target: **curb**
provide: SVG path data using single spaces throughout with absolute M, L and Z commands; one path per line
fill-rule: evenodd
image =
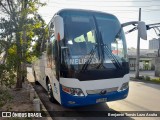
M 26 87 L 28 94 L 30 94 L 30 91 L 33 87 L 34 91 L 35 97 L 39 99 L 40 103 L 40 108 L 41 110 L 39 111 L 45 111 L 45 112 L 47 116 L 48 117 L 45 117 L 46 120 L 53 120 L 48 112 L 46 108 L 40 99 L 36 91 L 31 83 L 27 80 L 25 84 L 27 84 L 23 87 Z M 43 116 L 42 119 L 44 119 L 44 118 Z M 40 117 L 39 119 L 41 119 Z M 35 119 L 36 119 L 36 118 L 35 117 Z
M 52 120 L 52 119 L 46 108 L 40 99 L 36 91 L 35 90 L 35 95 L 40 101 L 40 105 L 41 111 L 45 111 L 45 112 L 47 115 L 46 119 L 48 120 Z M 34 88 L 33 87 L 33 89 L 34 89 Z

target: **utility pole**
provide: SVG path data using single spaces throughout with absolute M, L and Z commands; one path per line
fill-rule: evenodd
M 139 78 L 139 66 L 140 52 L 140 36 L 138 32 L 137 46 L 137 51 L 136 64 L 136 69 L 135 78 Z M 141 8 L 139 8 L 139 21 L 141 21 Z

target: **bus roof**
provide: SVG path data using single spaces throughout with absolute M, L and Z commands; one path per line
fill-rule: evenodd
M 117 19 L 118 20 L 116 16 L 112 14 L 100 11 L 89 10 L 81 9 L 62 9 L 60 10 L 55 14 L 60 15 L 70 13 L 81 13 L 94 14 L 92 15 L 97 14 L 101 14 L 107 16 L 112 19 Z

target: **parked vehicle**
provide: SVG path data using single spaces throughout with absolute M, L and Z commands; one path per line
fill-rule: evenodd
M 46 51 L 43 52 L 41 57 L 37 61 L 33 63 L 33 70 L 35 78 L 48 92 L 49 99 L 53 102 L 56 100 L 57 101 L 64 106 L 71 107 L 78 106 L 82 106 L 117 100 L 123 99 L 127 97 L 129 89 L 129 68 L 127 54 L 127 49 L 125 37 L 123 27 L 133 24 L 138 24 L 139 33 L 142 38 L 146 38 L 146 33 L 145 26 L 144 22 L 130 22 L 122 24 L 121 25 L 119 21 L 116 16 L 107 13 L 87 10 L 64 9 L 57 12 L 48 25 L 49 29 L 49 38 L 46 44 Z

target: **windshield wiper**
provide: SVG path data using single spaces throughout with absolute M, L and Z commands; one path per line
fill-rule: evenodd
M 122 66 L 116 57 L 112 54 L 112 52 L 106 44 L 104 44 L 104 48 L 107 48 L 103 51 L 106 52 L 108 56 L 110 58 L 113 64 L 115 64 L 115 66 L 117 66 L 118 68 L 122 68 Z M 106 51 L 105 51 L 106 50 Z M 111 58 L 110 57 L 111 57 Z
M 102 49 L 101 47 L 103 54 L 104 52 L 108 54 L 107 55 L 112 62 L 116 67 L 117 68 L 122 68 L 122 66 L 119 62 L 117 58 L 113 55 L 111 49 L 110 50 L 107 44 L 104 44 L 103 40 L 102 39 L 102 35 L 100 31 L 100 37 L 101 43 Z M 98 68 L 103 65 L 105 58 L 105 57 L 102 53 L 101 63 L 96 67 Z M 119 38 L 119 35 L 121 31 L 122 27 L 121 27 L 118 32 L 115 36 L 115 40 L 118 36 Z
M 96 51 L 97 45 L 95 45 L 92 49 L 90 53 L 89 54 L 89 58 L 88 59 L 82 67 L 81 72 L 85 71 L 90 63 L 91 63 L 92 60 Z
M 117 58 L 113 55 L 111 49 L 110 50 L 107 44 L 104 44 L 103 40 L 102 39 L 102 34 L 100 31 L 100 39 L 101 37 L 100 41 L 101 39 L 101 44 L 103 52 L 107 53 L 107 55 L 115 66 L 117 67 L 115 68 L 122 68 L 121 64 L 120 63 Z M 116 34 L 114 39 L 115 39 L 120 36 L 120 33 L 122 29 L 122 27 L 120 27 L 119 31 L 116 33 L 118 34 Z M 103 63 L 105 58 L 103 54 L 103 56 L 102 59 L 103 57 L 101 64 L 102 66 L 102 62 Z M 104 50 L 104 48 L 105 48 L 105 49 Z
M 122 68 L 122 66 L 116 57 L 112 53 L 111 49 L 110 50 L 107 44 L 103 44 L 104 45 L 104 48 L 107 48 L 103 51 L 106 52 L 109 58 L 111 59 L 112 62 L 115 66 L 117 66 L 118 68 Z M 122 30 L 122 26 L 121 25 L 116 35 L 115 35 L 114 40 L 116 40 L 116 38 L 118 38 L 119 37 Z M 111 56 L 111 58 L 110 57 Z M 112 58 L 112 59 L 111 58 Z

